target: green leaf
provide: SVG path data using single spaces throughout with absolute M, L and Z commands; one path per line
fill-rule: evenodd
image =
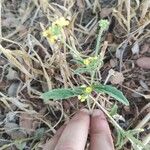
M 102 59 L 96 60 L 98 59 L 94 60 L 87 66 L 85 65 L 83 63 L 82 61 L 79 62 L 83 64 L 82 65 L 84 65 L 84 66 L 84 67 L 77 68 L 74 72 L 75 74 L 79 74 L 80 72 L 80 74 L 85 73 L 92 73 L 90 72 L 95 71 L 103 65 L 103 61 L 100 60 Z
M 44 137 L 45 132 L 45 128 L 40 128 L 36 130 L 34 134 L 34 139 L 39 140 L 43 137 Z
M 15 145 L 19 150 L 23 150 L 25 147 L 27 143 L 26 142 L 26 141 L 21 140 L 17 140 L 15 141 Z
M 69 61 L 76 63 L 77 64 L 83 65 L 83 64 L 82 60 L 78 59 L 73 59 Z
M 55 25 L 52 27 L 52 31 L 53 35 L 58 36 L 61 34 L 61 28 L 59 26 Z
M 101 93 L 105 93 L 109 95 L 114 98 L 120 102 L 121 102 L 126 105 L 129 105 L 129 102 L 128 101 L 121 91 L 114 87 L 109 85 L 103 85 L 99 84 L 101 85 L 95 85 L 94 88 L 96 92 Z
M 104 30 L 106 30 L 109 26 L 109 21 L 105 19 L 101 19 L 99 22 L 99 26 Z
M 117 114 L 118 106 L 115 104 L 114 104 L 111 109 L 110 113 L 108 113 L 112 116 L 116 115 Z
M 82 94 L 83 90 L 83 88 L 79 87 L 77 87 L 73 89 L 69 88 L 67 89 L 61 88 L 63 89 L 54 89 L 42 94 L 41 97 L 43 99 L 46 101 L 48 101 L 50 99 L 57 100 L 66 99 L 77 96 L 81 94 Z
M 121 149 L 123 147 L 126 136 L 125 133 L 124 133 L 118 129 L 119 130 L 115 130 L 117 131 L 117 138 L 115 146 L 119 149 Z
M 79 68 L 74 71 L 75 74 L 79 74 L 83 73 L 92 72 L 87 68 Z

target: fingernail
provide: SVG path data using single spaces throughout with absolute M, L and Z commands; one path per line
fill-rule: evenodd
M 86 116 L 84 115 L 88 116 L 89 112 L 87 109 L 82 109 L 76 113 L 71 120 L 77 120 L 81 118 L 82 117 L 84 116 L 82 115 Z
M 103 118 L 105 118 L 105 117 L 104 113 L 100 110 L 98 109 L 94 109 L 96 110 L 93 110 L 92 116 L 95 117 L 95 116 L 99 116 Z
M 81 109 L 80 111 L 86 113 L 90 114 L 89 113 L 89 110 L 84 108 L 85 109 Z

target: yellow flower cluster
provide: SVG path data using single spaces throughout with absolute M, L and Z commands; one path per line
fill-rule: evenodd
M 93 61 L 97 60 L 98 57 L 96 56 L 94 57 L 89 57 L 83 60 L 84 65 L 89 66 Z
M 86 87 L 83 94 L 78 96 L 78 99 L 82 102 L 86 101 L 86 98 L 87 100 L 89 93 L 90 95 L 93 90 L 93 88 L 89 86 L 87 87 Z
M 89 86 L 90 87 L 86 87 L 85 90 L 86 95 L 87 94 L 90 94 L 93 90 L 93 88 Z
M 79 94 L 78 99 L 82 102 L 86 101 L 86 100 L 88 97 L 88 95 L 80 95 Z
M 49 42 L 54 43 L 55 43 L 55 42 L 58 38 L 58 36 L 54 35 L 52 31 L 52 27 L 49 27 L 47 30 L 43 31 L 42 35 L 47 38 Z
M 67 20 L 63 17 L 62 17 L 58 19 L 52 23 L 52 27 L 51 25 L 47 30 L 43 31 L 42 35 L 47 38 L 49 42 L 54 43 L 57 41 L 55 40 L 59 40 L 58 39 L 61 34 L 61 32 L 62 28 L 68 25 L 69 25 L 69 21 Z
M 60 18 L 56 20 L 56 21 L 52 23 L 52 26 L 56 25 L 60 27 L 68 26 L 69 25 L 69 21 L 67 20 L 63 17 Z

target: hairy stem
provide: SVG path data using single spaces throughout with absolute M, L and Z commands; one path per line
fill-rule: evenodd
M 103 31 L 104 30 L 100 29 L 98 35 L 97 42 L 96 43 L 95 56 L 98 56 L 99 51 L 101 42 L 101 38 Z

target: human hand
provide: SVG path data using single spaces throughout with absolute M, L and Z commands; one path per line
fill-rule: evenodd
M 102 111 L 98 110 L 94 110 L 91 116 L 91 118 L 87 110 L 82 110 L 78 112 L 77 112 L 75 116 L 70 120 L 68 124 L 64 125 L 58 130 L 54 136 L 49 142 L 48 145 L 47 143 L 43 149 L 44 150 L 84 150 L 87 141 L 88 133 L 90 136 L 90 143 L 89 150 L 114 150 L 113 141 L 111 135 L 111 134 L 108 123 Z

